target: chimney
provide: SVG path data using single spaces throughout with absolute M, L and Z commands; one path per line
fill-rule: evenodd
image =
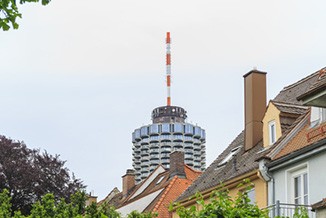
M 184 153 L 180 151 L 174 151 L 174 152 L 170 154 L 170 174 L 169 179 L 174 178 L 172 177 L 177 176 L 180 178 L 186 178 L 186 176 L 184 168 Z
M 244 146 L 246 151 L 250 149 L 255 146 L 258 142 L 262 140 L 263 136 L 263 125 L 262 120 L 265 113 L 266 107 L 266 72 L 262 72 L 257 70 L 252 70 L 243 76 L 244 78 L 244 89 L 245 97 L 244 101 L 245 107 L 245 138 L 244 136 L 245 144 Z
M 123 198 L 127 196 L 129 192 L 135 185 L 135 179 L 134 170 L 132 169 L 127 169 L 126 173 L 123 177 L 122 175 L 122 181 L 123 185 L 122 190 Z

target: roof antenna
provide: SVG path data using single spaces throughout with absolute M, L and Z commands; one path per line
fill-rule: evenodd
M 166 35 L 166 72 L 167 90 L 167 106 L 171 106 L 171 94 L 170 90 L 171 82 L 171 58 L 170 45 L 171 41 L 170 36 L 170 32 L 167 32 Z

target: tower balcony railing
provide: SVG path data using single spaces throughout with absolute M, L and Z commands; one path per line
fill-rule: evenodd
M 159 155 L 157 154 L 153 154 L 155 155 L 150 155 L 150 160 L 153 161 L 157 159 L 159 159 Z
M 189 136 L 184 136 L 184 141 L 187 142 L 193 142 L 193 137 Z
M 144 144 L 148 144 L 150 140 L 148 139 L 150 138 L 145 138 L 141 140 L 141 141 L 142 146 Z
M 150 140 L 148 141 L 153 142 L 158 142 L 160 138 L 158 137 L 160 136 L 150 136 Z
M 184 140 L 184 136 L 182 135 L 172 135 L 172 140 L 176 142 L 182 142 Z
M 134 145 L 134 147 L 138 148 L 142 145 L 141 144 L 140 142 L 136 142 L 132 145 Z
M 172 149 L 167 147 L 165 148 L 161 148 L 160 151 L 161 149 L 161 153 L 170 153 Z
M 198 139 L 194 138 L 193 140 L 194 144 L 199 145 L 201 144 L 201 141 Z
M 141 151 L 141 153 L 140 153 L 142 157 L 144 156 L 148 156 L 149 154 L 149 153 L 146 149 L 145 151 Z
M 193 155 L 185 154 L 185 160 L 193 160 Z
M 161 135 L 160 138 L 161 141 L 171 141 L 172 139 L 172 135 Z
M 168 159 L 170 157 L 170 153 L 161 153 L 161 158 Z
M 195 152 L 191 149 L 184 149 L 184 151 L 187 155 L 187 153 L 192 154 Z
M 159 153 L 159 149 L 157 148 L 153 149 L 150 149 L 150 154 L 155 154 Z
M 143 157 L 139 160 L 143 163 L 144 162 L 149 162 L 149 156 L 144 156 L 146 157 Z
M 160 143 L 161 147 L 171 147 L 171 144 L 173 143 L 169 142 L 162 142 Z
M 141 176 L 141 179 L 146 179 L 148 177 L 149 173 L 150 172 L 145 172 L 147 173 L 143 173 Z
M 140 150 L 143 151 L 144 150 L 148 150 L 149 148 L 149 146 L 148 145 L 144 145 L 142 146 L 141 146 Z
M 159 144 L 155 143 L 154 144 L 150 144 L 150 149 L 155 148 L 159 148 Z
M 187 164 L 187 165 L 192 167 L 194 165 L 192 160 L 186 160 L 185 158 L 185 164 Z
M 167 164 L 171 161 L 168 159 L 161 159 L 161 163 L 163 164 Z
M 158 166 L 156 165 L 160 164 L 160 162 L 157 158 L 157 160 L 151 160 L 151 166 Z
M 141 171 L 146 170 L 148 170 L 149 165 L 150 166 L 149 162 L 145 162 L 147 163 L 142 163 L 140 164 L 141 168 Z

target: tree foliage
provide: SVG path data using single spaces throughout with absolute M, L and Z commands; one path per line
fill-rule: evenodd
M 87 195 L 83 192 L 77 192 L 70 197 L 69 202 L 64 199 L 56 200 L 54 194 L 49 193 L 45 195 L 38 201 L 33 204 L 32 207 L 31 213 L 25 216 L 20 213 L 20 211 L 14 211 L 14 215 L 12 216 L 12 211 L 10 203 L 11 199 L 9 193 L 5 188 L 0 195 L 0 218 L 64 218 L 121 218 L 121 215 L 111 206 L 106 203 L 99 205 L 93 203 L 86 207 L 85 204 Z M 141 213 L 134 211 L 127 215 L 128 218 L 155 218 L 158 214 L 148 213 Z
M 58 155 L 52 156 L 46 152 L 42 153 L 35 149 L 29 149 L 23 142 L 15 142 L 1 135 L 0 140 L 0 190 L 6 189 L 9 191 L 11 198 L 11 202 L 13 211 L 21 211 L 22 214 L 28 214 L 32 208 L 32 204 L 40 200 L 42 196 L 48 193 L 52 193 L 56 201 L 62 198 L 64 198 L 67 202 L 72 194 L 85 187 L 80 180 L 70 176 L 69 171 L 64 165 L 65 161 L 60 160 Z
M 242 218 L 249 217 L 264 218 L 268 218 L 268 212 L 264 210 L 260 210 L 257 205 L 252 203 L 249 198 L 247 193 L 252 187 L 247 184 L 243 191 L 239 191 L 235 199 L 233 199 L 229 196 L 229 192 L 227 189 L 217 190 L 213 192 L 209 200 L 205 200 L 201 194 L 197 194 L 197 199 L 196 203 L 200 206 L 198 207 L 193 205 L 193 206 L 187 208 L 183 207 L 178 207 L 176 211 L 180 218 L 205 218 L 209 217 L 222 218 L 226 217 L 231 218 Z M 245 183 L 249 183 L 246 180 Z M 173 207 L 170 208 L 173 209 Z
M 0 29 L 4 30 L 6 31 L 10 29 L 10 25 L 11 26 L 15 29 L 17 29 L 19 26 L 16 20 L 18 17 L 21 18 L 23 14 L 19 13 L 17 4 L 16 0 L 0 0 Z M 27 2 L 39 2 L 39 0 L 20 0 L 19 3 L 22 4 L 26 3 Z M 48 4 L 51 0 L 41 0 L 42 5 L 44 5 Z

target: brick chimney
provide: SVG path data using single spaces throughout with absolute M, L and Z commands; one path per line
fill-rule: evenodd
M 244 101 L 245 107 L 245 144 L 244 146 L 246 151 L 250 149 L 256 145 L 263 137 L 263 125 L 262 120 L 265 113 L 266 107 L 266 72 L 262 72 L 257 70 L 252 70 L 243 76 L 244 78 L 244 89 L 245 97 Z
M 122 190 L 123 198 L 127 196 L 129 192 L 135 185 L 135 179 L 134 170 L 132 169 L 127 169 L 126 173 L 123 177 L 122 175 L 122 184 L 123 182 L 122 187 L 123 185 Z
M 172 177 L 177 176 L 180 178 L 186 178 L 186 176 L 184 168 L 184 153 L 180 151 L 175 151 L 170 154 L 170 174 L 169 178 L 174 178 Z

